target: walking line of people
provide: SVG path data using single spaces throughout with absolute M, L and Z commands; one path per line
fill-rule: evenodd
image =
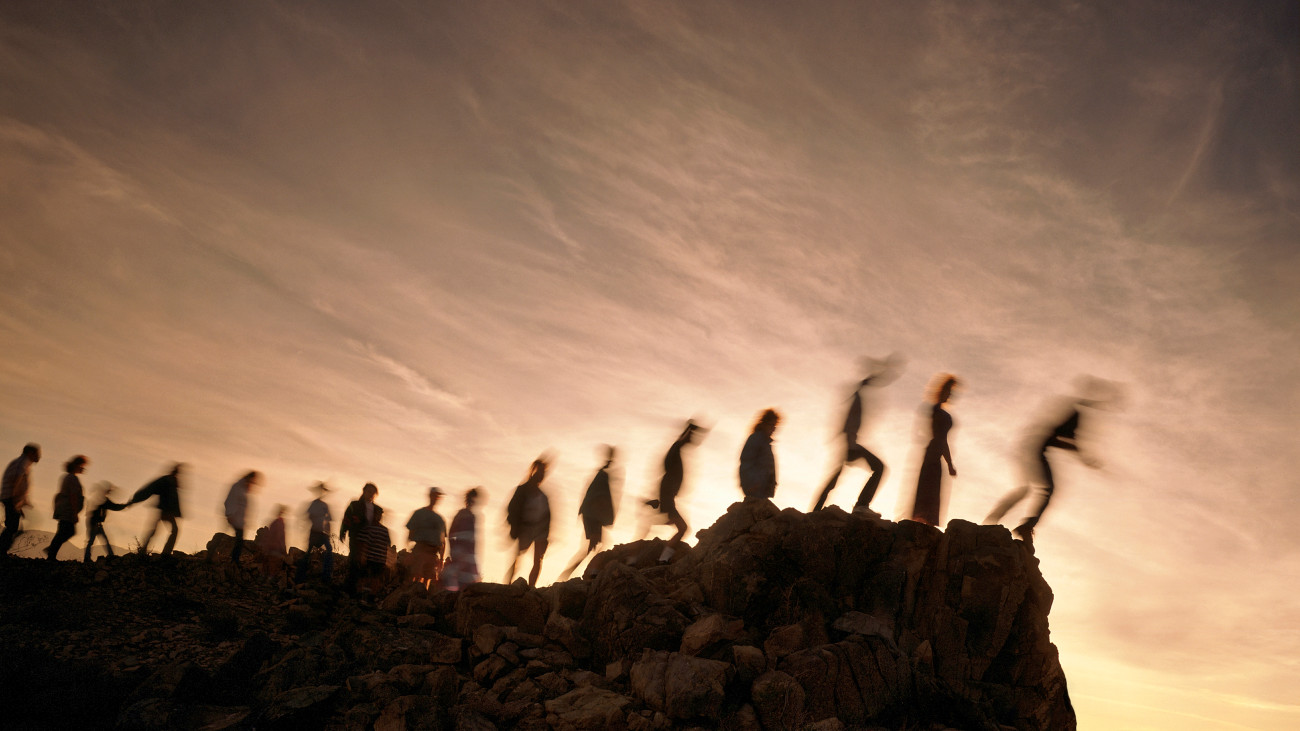
M 1116 407 L 1121 397 L 1114 384 L 1085 376 L 1076 384 L 1080 395 L 1058 400 L 1038 420 L 1024 443 L 1020 484 L 1000 499 L 984 521 L 997 524 L 1015 505 L 1032 497 L 1026 515 L 1012 532 L 1028 543 L 1056 488 L 1048 455 L 1053 450 L 1075 452 L 1090 467 L 1100 466 L 1094 455 L 1081 452 L 1078 434 L 1085 410 Z M 435 511 L 445 491 L 430 486 L 427 504 L 415 511 L 407 522 L 408 574 L 414 582 L 457 590 L 480 580 L 476 556 L 477 524 L 474 508 L 481 496 L 479 487 L 468 490 L 450 525 Z M 949 442 L 954 423 L 948 408 L 962 382 L 945 372 L 932 379 L 922 417 L 926 443 L 918 473 L 909 519 L 937 527 L 945 468 L 950 479 L 958 476 Z M 901 358 L 895 355 L 869 362 L 851 395 L 840 434 L 843 446 L 837 465 L 811 507 L 821 511 L 848 467 L 861 460 L 870 473 L 852 508 L 855 514 L 881 517 L 869 507 L 886 470 L 884 460 L 858 442 L 864 419 L 864 393 L 896 380 L 903 367 Z M 379 487 L 369 482 L 343 512 L 337 538 L 350 546 L 346 589 L 375 588 L 396 560 L 383 508 L 375 503 Z M 552 460 L 546 454 L 533 461 L 523 482 L 514 489 L 504 516 L 515 551 L 505 581 L 512 581 L 524 552 L 533 551 L 528 583 L 535 586 L 549 545 L 552 514 L 544 483 Z M 181 480 L 185 465 L 177 463 L 165 474 L 143 486 L 124 504 L 111 499 L 116 488 L 104 481 L 95 488 L 95 505 L 86 511 L 87 537 L 83 561 L 90 561 L 92 546 L 102 537 L 109 555 L 114 552 L 103 527 L 108 513 L 156 498 L 157 518 L 139 546 L 145 554 L 159 526 L 166 522 L 171 530 L 160 554 L 172 553 L 179 530 Z M 604 544 L 606 530 L 615 522 L 619 477 L 616 447 L 601 445 L 601 464 L 587 487 L 578 510 L 585 542 L 559 576 L 564 581 Z M 665 454 L 656 498 L 644 502 L 653 522 L 666 523 L 676 529 L 657 559 L 669 563 L 689 528 L 676 503 L 685 481 L 683 452 L 709 431 L 690 419 Z M 777 468 L 772 441 L 782 418 L 773 408 L 761 411 L 740 453 L 738 479 L 745 502 L 772 499 L 777 489 Z M 0 556 L 8 552 L 17 534 L 29 499 L 31 467 L 41 460 L 40 446 L 29 443 L 5 469 L 0 487 L 0 502 L 4 509 L 4 528 L 0 535 Z M 308 525 L 307 549 L 292 571 L 294 582 L 307 581 L 314 553 L 320 553 L 321 579 L 328 581 L 333 573 L 332 514 L 325 497 L 331 488 L 318 482 L 304 516 Z M 75 534 L 77 521 L 86 504 L 80 477 L 90 462 L 83 454 L 67 461 L 52 511 L 58 527 L 45 553 L 53 561 L 62 545 Z M 231 485 L 224 502 L 224 516 L 236 536 L 229 560 L 238 567 L 243 556 L 250 496 L 262 483 L 262 473 L 250 470 Z M 271 524 L 259 531 L 258 543 L 267 571 L 288 570 L 284 516 L 288 509 L 280 505 Z

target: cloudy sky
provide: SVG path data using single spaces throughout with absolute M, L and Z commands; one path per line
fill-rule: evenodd
M 688 460 L 687 520 L 704 528 L 737 497 L 735 459 L 757 411 L 772 405 L 785 416 L 777 436 L 778 506 L 808 509 L 832 461 L 831 437 L 862 355 L 902 352 L 909 368 L 873 400 L 864 440 L 891 468 L 874 506 L 889 516 L 915 485 L 914 423 L 925 385 L 940 370 L 959 374 L 950 517 L 978 521 L 1016 480 L 1016 441 L 1040 404 L 1085 372 L 1127 384 L 1127 410 L 1095 414 L 1090 444 L 1104 468 L 1058 461 L 1059 492 L 1039 530 L 1038 557 L 1056 593 L 1052 628 L 1083 729 L 1291 729 L 1300 725 L 1300 493 L 1294 473 L 1300 352 L 1300 11 L 1294 2 L 820 2 L 255 3 L 3 3 L 0 12 L 0 449 L 41 442 L 47 457 L 34 470 L 35 528 L 52 529 L 48 508 L 64 461 L 79 452 L 92 458 L 86 477 L 135 489 L 176 459 L 191 463 L 180 548 L 195 551 L 222 525 L 219 506 L 228 484 L 250 467 L 268 475 L 255 507 L 260 523 L 276 502 L 301 507 L 314 480 L 329 480 L 336 514 L 369 480 L 399 528 L 431 483 L 449 489 L 448 518 L 465 487 L 486 487 L 484 572 L 503 578 L 501 508 L 533 457 L 548 448 L 558 457 L 548 489 L 559 520 L 542 581 L 552 580 L 579 543 L 575 509 L 603 442 L 620 446 L 624 499 L 614 539 L 630 540 L 664 451 L 689 416 L 714 426 Z M 149 519 L 139 508 L 109 518 L 113 542 L 129 546 Z M 849 508 L 866 474 L 855 467 L 831 501 Z

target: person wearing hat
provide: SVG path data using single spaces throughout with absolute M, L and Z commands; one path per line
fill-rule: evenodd
M 443 493 L 439 487 L 429 487 L 429 502 L 427 506 L 417 509 L 411 516 L 406 525 L 408 532 L 408 543 L 414 543 L 412 554 L 411 571 L 415 582 L 424 584 L 428 588 L 438 580 L 443 561 L 447 532 L 446 524 L 443 518 L 433 510 Z
M 297 567 L 295 583 L 303 583 L 310 568 L 311 554 L 319 546 L 322 550 L 322 578 L 327 582 L 331 580 L 333 560 L 332 544 L 330 535 L 332 519 L 330 507 L 324 500 L 324 495 L 330 491 L 325 483 L 321 482 L 310 488 L 316 493 L 316 497 L 308 506 L 305 514 L 310 524 L 307 548 Z

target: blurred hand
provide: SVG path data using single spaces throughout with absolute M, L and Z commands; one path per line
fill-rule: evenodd
M 950 465 L 949 468 L 949 474 L 954 477 L 957 476 L 957 472 L 954 467 Z

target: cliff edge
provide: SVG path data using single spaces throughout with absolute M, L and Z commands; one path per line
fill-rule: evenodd
M 1052 595 L 1030 550 L 1003 528 L 952 521 L 945 532 L 919 524 L 848 515 L 836 507 L 810 514 L 762 503 L 736 504 L 668 565 L 656 565 L 660 540 L 621 545 L 596 556 L 584 577 L 538 589 L 483 583 L 454 594 L 398 583 L 373 604 L 359 602 L 333 587 L 244 576 L 214 558 L 234 539 L 218 535 L 200 555 L 169 560 L 131 556 L 85 564 L 9 558 L 0 563 L 0 636 L 8 638 L 0 689 L 14 728 L 73 725 L 122 728 L 537 729 L 960 729 L 974 731 L 1074 730 L 1075 718 L 1048 625 Z

